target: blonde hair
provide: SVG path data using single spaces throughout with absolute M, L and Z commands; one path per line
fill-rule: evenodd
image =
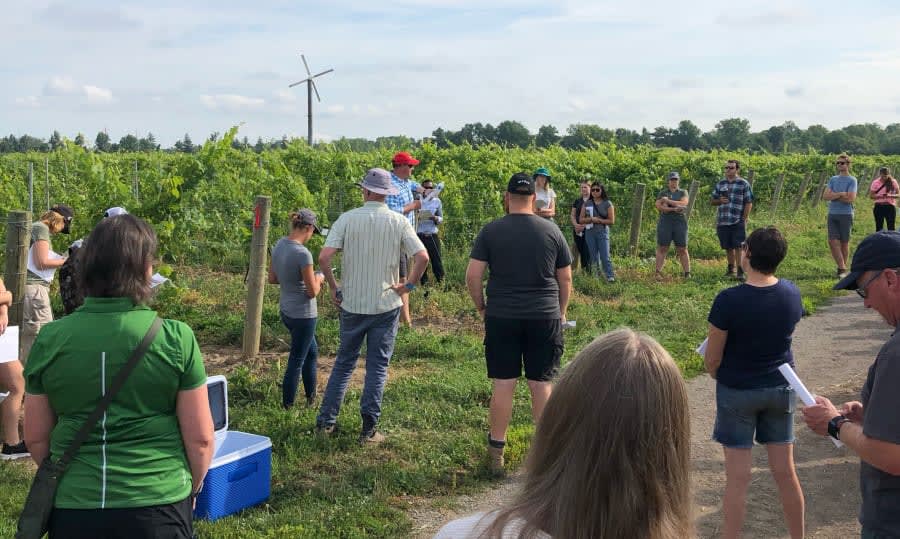
M 690 431 L 687 393 L 680 371 L 668 353 L 650 336 L 624 327 L 599 337 L 582 350 L 563 372 L 538 424 L 526 463 L 526 473 L 522 490 L 510 506 L 493 513 L 495 518 L 482 537 L 502 538 L 504 528 L 514 520 L 524 523 L 518 537 L 530 537 L 542 531 L 557 539 L 633 537 L 655 539 L 680 539 L 693 536 L 692 505 L 690 494 Z
M 49 210 L 40 215 L 40 221 L 47 225 L 51 233 L 59 233 L 65 226 L 65 218 L 60 214 L 51 210 Z

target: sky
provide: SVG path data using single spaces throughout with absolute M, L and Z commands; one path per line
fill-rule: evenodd
M 314 137 L 318 140 L 399 135 L 421 138 L 439 127 L 456 130 L 466 123 L 519 120 L 533 132 L 550 123 L 563 132 L 572 123 L 587 123 L 640 130 L 690 119 L 705 131 L 726 117 L 748 118 L 754 131 L 791 120 L 801 127 L 819 123 L 831 129 L 868 121 L 885 125 L 900 121 L 900 4 L 887 0 L 858 0 L 854 3 L 820 0 L 745 1 L 591 0 L 381 0 L 129 1 L 0 0 L 0 31 L 7 51 L 0 65 L 0 135 L 25 133 L 46 138 L 55 129 L 71 139 L 80 131 L 90 141 L 104 129 L 114 141 L 129 133 L 142 136 L 151 131 L 165 147 L 188 133 L 196 143 L 236 125 L 249 140 L 307 136 L 306 84 L 288 89 L 288 85 L 307 77 L 299 54 L 305 54 L 313 74 L 331 68 L 335 71 L 316 79 L 322 103 L 314 101 Z

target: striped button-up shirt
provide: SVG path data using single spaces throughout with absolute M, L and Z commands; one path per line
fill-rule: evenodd
M 397 188 L 399 192 L 397 195 L 387 195 L 385 202 L 390 209 L 405 215 L 407 219 L 414 228 L 416 224 L 415 217 L 415 212 L 411 211 L 407 213 L 403 214 L 403 208 L 414 200 L 413 192 L 419 189 L 419 184 L 410 179 L 406 180 L 401 179 L 392 172 L 391 177 L 393 186 Z
M 391 210 L 382 202 L 368 201 L 363 206 L 344 213 L 333 223 L 324 246 L 342 250 L 341 275 L 341 287 L 343 295 L 341 309 L 356 314 L 380 314 L 402 306 L 402 300 L 390 287 L 399 282 L 399 262 L 401 253 L 410 256 L 426 249 L 409 222 L 401 215 Z

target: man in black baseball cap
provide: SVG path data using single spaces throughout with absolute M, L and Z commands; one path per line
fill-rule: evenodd
M 802 409 L 805 422 L 816 434 L 827 435 L 840 440 L 860 457 L 860 486 L 862 502 L 859 518 L 862 528 L 861 537 L 900 537 L 900 412 L 900 331 L 895 331 L 876 356 L 874 364 L 869 368 L 867 378 L 861 393 L 861 400 L 844 403 L 839 410 L 825 397 L 816 397 L 816 404 Z M 882 231 L 870 235 L 860 243 L 853 257 L 849 274 L 833 288 L 854 290 L 863 298 L 865 307 L 875 309 L 891 327 L 900 328 L 900 232 Z

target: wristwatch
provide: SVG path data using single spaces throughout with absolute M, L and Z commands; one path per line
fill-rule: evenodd
M 416 288 L 416 285 L 413 283 L 408 282 L 404 284 L 404 285 L 407 290 L 411 292 L 412 291 Z
M 837 440 L 840 440 L 840 429 L 843 423 L 851 421 L 843 415 L 839 415 L 834 417 L 829 421 L 828 426 L 828 435 Z

